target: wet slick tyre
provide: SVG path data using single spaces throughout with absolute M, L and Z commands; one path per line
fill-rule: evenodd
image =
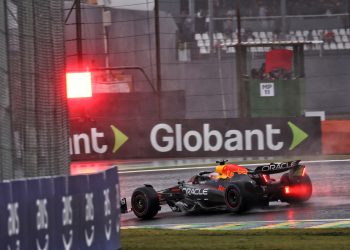
M 290 178 L 289 174 L 287 173 L 283 175 L 282 176 L 280 182 L 284 187 L 289 186 L 291 190 L 291 194 L 284 194 L 283 200 L 291 204 L 295 204 L 302 203 L 310 199 L 313 190 L 312 189 L 312 183 L 310 178 L 306 173 L 304 176 L 300 177 L 296 177 Z
M 232 184 L 226 188 L 224 197 L 225 201 L 225 203 L 229 211 L 236 213 L 241 213 L 249 209 L 248 203 L 247 201 L 243 191 L 238 185 Z
M 160 206 L 157 193 L 152 187 L 148 187 L 146 186 L 144 187 L 140 187 L 134 190 L 131 199 L 132 210 L 136 216 L 142 219 L 148 219 L 152 218 L 157 214 L 160 209 Z

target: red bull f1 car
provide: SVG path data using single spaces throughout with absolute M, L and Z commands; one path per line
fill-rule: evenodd
M 174 186 L 157 192 L 151 185 L 147 184 L 134 190 L 131 200 L 132 210 L 137 217 L 144 219 L 149 219 L 154 217 L 162 207 L 160 206 L 166 204 L 175 212 L 186 212 L 216 210 L 227 210 L 236 213 L 241 213 L 246 211 L 253 207 L 260 206 L 268 206 L 270 201 L 279 201 L 291 203 L 301 203 L 306 201 L 312 196 L 312 184 L 310 179 L 305 170 L 305 165 L 300 164 L 300 160 L 280 163 L 272 163 L 256 167 L 254 170 L 241 166 L 229 163 L 226 161 L 217 161 L 217 165 L 214 171 L 209 171 L 201 172 L 189 179 L 189 181 L 180 181 Z M 285 172 L 278 181 L 270 175 Z M 122 211 L 127 211 L 125 199 L 122 199 Z

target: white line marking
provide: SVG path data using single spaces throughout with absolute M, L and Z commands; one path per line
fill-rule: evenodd
M 172 168 L 172 167 L 160 169 L 152 169 L 134 170 L 122 170 L 117 172 L 120 174 L 136 173 L 149 172 L 155 172 L 174 171 L 192 170 L 197 169 L 205 169 L 212 168 L 214 167 L 214 163 L 213 166 L 208 165 L 206 166 L 196 167 L 192 167 L 189 165 L 186 166 L 188 167 L 177 167 Z M 344 159 L 342 160 L 320 160 L 306 161 L 302 161 L 302 163 L 323 163 L 342 162 L 350 162 L 350 159 Z M 240 166 L 248 166 L 246 167 L 254 166 L 258 166 L 263 165 L 271 163 L 269 162 L 268 163 L 264 163 L 244 164 L 240 164 Z M 196 164 L 194 165 L 199 165 L 197 164 Z

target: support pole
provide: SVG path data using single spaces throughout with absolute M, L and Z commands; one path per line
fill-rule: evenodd
M 194 0 L 189 0 L 188 2 L 189 16 L 191 17 L 192 23 L 192 31 L 195 31 L 196 30 L 195 23 L 195 7 Z
M 243 118 L 248 116 L 248 107 L 246 88 L 243 78 L 243 74 L 245 69 L 246 61 L 246 51 L 245 47 L 242 46 L 241 27 L 240 5 L 240 0 L 236 1 L 237 24 L 237 34 L 238 42 L 236 46 L 236 71 L 237 77 L 236 77 L 238 85 L 239 97 L 238 110 L 239 108 L 239 118 Z
M 213 55 L 213 50 L 214 46 L 213 45 L 214 41 L 213 37 L 214 31 L 214 25 L 213 21 L 214 11 L 213 0 L 208 0 L 209 19 L 209 23 L 208 32 L 210 45 L 209 48 L 210 55 Z
M 159 17 L 159 0 L 155 0 L 154 14 L 155 16 L 155 32 L 156 52 L 156 71 L 157 83 L 158 103 L 158 115 L 159 121 L 162 117 L 162 114 L 161 107 L 162 109 L 161 100 L 162 94 L 161 96 L 162 91 L 161 74 L 161 67 L 160 48 L 160 36 Z
M 286 17 L 287 13 L 286 11 L 287 9 L 286 4 L 286 0 L 281 0 L 281 30 L 283 37 L 286 35 Z
M 81 19 L 81 4 L 80 0 L 75 0 L 76 10 L 76 37 L 77 55 L 77 59 L 79 67 L 82 67 L 83 59 L 82 42 L 82 38 Z
M 236 3 L 236 7 L 237 23 L 237 31 L 238 45 L 241 45 L 242 40 L 241 39 L 241 23 L 240 6 L 240 0 L 237 0 Z
M 348 0 L 348 28 L 350 28 L 350 0 Z

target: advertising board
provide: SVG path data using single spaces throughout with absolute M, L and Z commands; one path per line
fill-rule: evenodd
M 120 239 L 120 206 L 118 173 L 116 168 L 111 168 L 103 172 L 87 175 L 49 177 L 9 181 L 0 183 L 0 249 L 12 249 L 55 250 L 96 249 L 115 250 L 121 248 Z
M 113 119 L 90 122 L 78 122 L 71 124 L 70 150 L 73 160 L 123 159 L 132 158 L 192 157 L 255 156 L 295 155 L 316 154 L 321 153 L 321 131 L 319 118 L 256 118 L 254 119 L 190 119 L 158 121 L 154 120 L 138 120 L 118 121 Z

